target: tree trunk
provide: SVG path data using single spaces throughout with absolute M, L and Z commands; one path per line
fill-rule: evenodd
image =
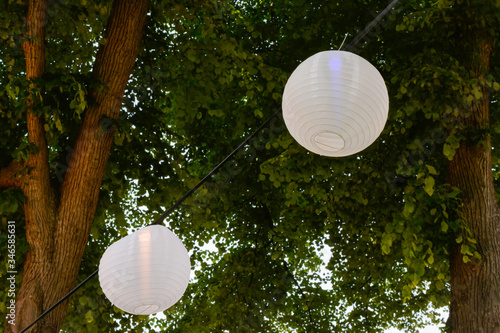
M 489 108 L 490 102 L 487 87 L 482 88 L 483 97 L 473 102 L 466 115 L 462 115 L 461 122 L 464 126 L 466 139 L 462 142 L 453 159 L 448 165 L 449 183 L 462 191 L 463 205 L 461 209 L 464 217 L 477 243 L 477 250 L 482 255 L 481 259 L 473 259 L 468 263 L 464 263 L 461 247 L 457 246 L 451 256 L 451 299 L 449 324 L 451 333 L 500 333 L 500 211 L 495 196 L 491 158 L 491 142 L 489 133 L 480 140 L 474 139 L 474 134 L 487 133 L 490 127 L 489 114 Z M 480 81 L 485 79 L 489 69 L 489 60 L 493 45 L 485 35 L 478 33 L 471 39 L 471 43 L 464 43 L 468 53 L 473 55 L 469 61 L 471 72 Z
M 124 92 L 139 50 L 149 4 L 149 0 L 115 0 L 107 26 L 107 42 L 98 52 L 94 66 L 94 72 L 108 88 L 101 94 L 92 90 L 91 95 L 99 104 L 89 107 L 86 111 L 61 188 L 61 195 L 58 201 L 50 185 L 47 143 L 42 121 L 32 113 L 33 103 L 28 100 L 28 112 L 27 116 L 29 140 L 37 145 L 39 151 L 30 155 L 28 165 L 31 171 L 24 182 L 11 182 L 20 185 L 25 194 L 25 210 L 27 239 L 30 247 L 25 263 L 22 283 L 16 299 L 16 325 L 6 325 L 5 332 L 19 332 L 34 321 L 40 314 L 56 302 L 74 287 L 78 271 L 90 230 L 98 200 L 100 187 L 106 164 L 113 141 L 113 133 L 102 131 L 99 121 L 103 118 L 117 119 Z M 46 23 L 46 0 L 30 0 L 27 18 L 27 35 L 35 37 L 23 44 L 27 67 L 27 79 L 42 76 L 45 68 L 44 27 Z M 68 305 L 67 300 L 32 328 L 28 332 L 58 332 L 62 326 Z

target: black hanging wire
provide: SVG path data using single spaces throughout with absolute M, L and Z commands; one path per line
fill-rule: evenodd
M 181 205 L 183 201 L 191 195 L 201 186 L 215 173 L 230 159 L 259 134 L 261 130 L 265 128 L 271 121 L 281 113 L 281 110 L 276 112 L 267 120 L 253 133 L 235 149 L 211 171 L 201 180 L 192 188 L 180 199 L 168 210 L 153 223 L 148 226 L 154 225 L 158 225 L 170 214 Z
M 271 121 L 273 119 L 280 114 L 281 109 L 275 113 L 244 141 L 223 160 L 215 167 L 201 180 L 170 208 L 154 222 L 147 226 L 157 225 L 163 222 L 165 218 L 175 210 L 191 195 L 200 187 L 230 159 L 242 148 L 258 135 L 262 129 L 264 129 Z M 357 34 L 351 43 L 346 46 L 345 51 L 348 51 L 352 48 L 375 26 L 382 20 L 399 1 L 400 0 L 394 0 L 369 24 L 362 31 Z M 20 332 L 24 333 L 49 313 L 72 295 L 98 273 L 98 269 L 97 269 L 71 291 L 44 312 L 32 323 Z
M 382 20 L 399 1 L 400 0 L 394 0 L 372 21 L 360 32 L 356 35 L 352 42 L 347 45 L 344 51 L 348 51 L 352 48 L 363 38 L 364 38 L 367 33 Z
M 98 273 L 98 269 L 92 273 L 84 280 L 72 290 L 58 301 L 49 308 L 44 312 L 34 321 L 28 326 L 21 331 L 21 333 L 25 332 L 33 326 L 40 320 L 62 303 L 78 290 L 78 289 L 84 285 L 93 277 Z

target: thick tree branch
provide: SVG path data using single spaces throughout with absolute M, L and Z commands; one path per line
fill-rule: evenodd
M 25 205 L 25 211 L 27 227 L 27 238 L 32 249 L 36 249 L 43 241 L 52 239 L 51 234 L 52 229 L 49 222 L 54 220 L 54 200 L 50 184 L 48 157 L 48 151 L 43 121 L 34 114 L 35 103 L 31 97 L 27 99 L 27 124 L 29 141 L 37 146 L 39 152 L 31 152 L 29 158 L 27 166 L 30 170 L 30 175 L 26 179 L 24 190 L 26 198 Z M 41 77 L 45 71 L 45 33 L 47 0 L 30 0 L 27 15 L 27 32 L 26 37 L 27 41 L 22 44 L 26 60 L 26 76 L 27 80 Z M 32 83 L 29 88 L 31 92 L 36 87 Z
M 467 139 L 461 143 L 453 159 L 448 164 L 448 179 L 450 184 L 461 189 L 463 204 L 461 208 L 464 217 L 477 243 L 477 250 L 482 255 L 481 259 L 474 259 L 468 263 L 464 259 L 460 246 L 456 246 L 450 262 L 451 278 L 451 294 L 450 317 L 448 325 L 452 333 L 471 332 L 498 332 L 500 328 L 500 300 L 499 296 L 500 284 L 500 211 L 495 194 L 492 170 L 491 139 L 488 134 L 480 144 L 470 133 L 476 130 L 489 129 L 490 98 L 486 87 L 482 87 L 482 98 L 472 102 L 467 114 L 462 115 L 460 120 L 466 129 L 464 135 Z M 492 50 L 492 42 L 486 33 L 476 32 L 471 34 L 465 39 L 464 46 L 466 53 L 470 55 L 469 65 L 474 78 L 481 82 L 490 68 L 490 58 Z
M 115 0 L 107 27 L 107 42 L 98 52 L 94 66 L 94 72 L 106 85 L 106 91 L 100 94 L 95 90 L 91 92 L 92 96 L 97 102 L 98 106 L 91 106 L 86 110 L 84 120 L 77 138 L 61 190 L 61 203 L 59 209 L 58 229 L 55 237 L 58 241 L 57 250 L 65 252 L 68 246 L 80 248 L 82 253 L 87 240 L 88 234 L 93 218 L 99 195 L 99 191 L 105 167 L 113 141 L 113 133 L 104 132 L 100 126 L 100 120 L 104 117 L 116 119 L 119 113 L 124 92 L 138 53 L 145 23 L 148 4 L 148 0 L 135 0 L 131 1 Z
M 98 51 L 93 71 L 106 87 L 105 91 L 100 93 L 96 90 L 91 91 L 91 97 L 97 101 L 97 105 L 89 106 L 85 113 L 61 188 L 61 195 L 57 215 L 57 223 L 54 233 L 54 267 L 65 267 L 52 277 L 51 284 L 59 286 L 59 291 L 46 296 L 47 305 L 51 305 L 67 292 L 73 288 L 94 217 L 105 168 L 113 141 L 113 134 L 103 130 L 99 122 L 104 118 L 117 119 L 122 102 L 122 98 L 139 51 L 149 4 L 149 0 L 114 0 L 106 31 L 106 44 Z M 48 315 L 48 321 L 56 324 L 60 328 L 67 310 L 67 301 Z
M 6 189 L 4 188 L 14 187 L 21 188 L 23 183 L 24 177 L 23 172 L 25 169 L 25 164 L 22 162 L 16 162 L 12 161 L 8 166 L 0 170 L 0 189 Z
M 54 196 L 51 190 L 48 159 L 48 151 L 43 121 L 34 114 L 35 103 L 31 97 L 27 99 L 27 124 L 29 141 L 37 146 L 39 152 L 31 152 L 29 158 L 27 167 L 31 170 L 25 181 L 24 192 L 26 197 L 25 204 L 26 230 L 27 238 L 35 259 L 39 261 L 50 261 L 50 253 L 52 248 L 53 228 L 55 217 Z M 27 17 L 27 41 L 23 43 L 23 48 L 26 59 L 26 76 L 27 80 L 41 77 L 45 71 L 45 33 L 47 0 L 30 0 Z M 35 89 L 35 85 L 31 84 L 29 90 Z
M 16 325 L 7 325 L 5 332 L 17 332 L 21 326 L 35 318 L 43 307 L 43 297 L 40 293 L 39 282 L 33 282 L 45 273 L 46 269 L 51 261 L 53 238 L 52 232 L 55 220 L 55 206 L 54 195 L 50 185 L 48 158 L 48 151 L 43 122 L 34 112 L 35 102 L 33 98 L 29 97 L 26 101 L 27 109 L 27 118 L 28 140 L 37 146 L 38 151 L 30 153 L 26 168 L 29 172 L 18 185 L 23 187 L 25 198 L 24 206 L 26 225 L 26 237 L 30 247 L 24 266 L 23 282 L 16 298 L 16 308 L 19 309 L 16 318 Z M 47 0 L 29 0 L 26 21 L 26 40 L 22 45 L 26 61 L 26 80 L 42 77 L 45 71 L 45 33 Z M 31 93 L 35 88 L 35 83 L 30 83 L 29 89 Z

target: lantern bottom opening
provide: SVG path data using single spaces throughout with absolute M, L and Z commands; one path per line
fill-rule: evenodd
M 313 139 L 314 144 L 319 148 L 323 150 L 328 151 L 334 152 L 342 150 L 345 146 L 345 142 L 343 138 L 338 134 L 333 132 L 327 131 L 323 131 L 316 134 Z
M 158 312 L 160 308 L 159 305 L 155 304 L 145 304 L 135 308 L 134 311 L 137 314 L 150 314 Z

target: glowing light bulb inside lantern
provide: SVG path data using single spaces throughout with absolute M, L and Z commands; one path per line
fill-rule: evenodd
M 151 234 L 149 230 L 147 229 L 145 229 L 145 231 L 141 233 L 138 234 L 138 237 L 141 242 L 146 242 L 151 240 Z
M 152 277 L 150 273 L 152 265 L 152 261 L 151 258 L 152 254 L 151 233 L 151 229 L 145 228 L 142 232 L 137 234 L 139 242 L 138 244 L 139 248 L 139 254 L 141 262 L 141 267 L 144 267 L 140 271 L 140 279 L 142 282 L 137 287 L 140 291 L 141 295 L 143 299 L 148 300 L 152 299 L 153 297 L 150 286 L 155 281 L 151 281 Z M 144 301 L 138 306 L 134 309 L 134 313 L 154 313 L 158 312 L 160 307 L 159 302 L 154 303 L 152 302 Z
M 346 51 L 326 51 L 315 54 L 300 64 L 290 77 L 285 87 L 282 106 L 285 123 L 289 131 L 296 141 L 307 149 L 315 153 L 327 156 L 338 157 L 351 155 L 359 152 L 371 145 L 378 137 L 384 128 L 388 116 L 389 102 L 387 89 L 383 78 L 376 68 L 360 56 Z

